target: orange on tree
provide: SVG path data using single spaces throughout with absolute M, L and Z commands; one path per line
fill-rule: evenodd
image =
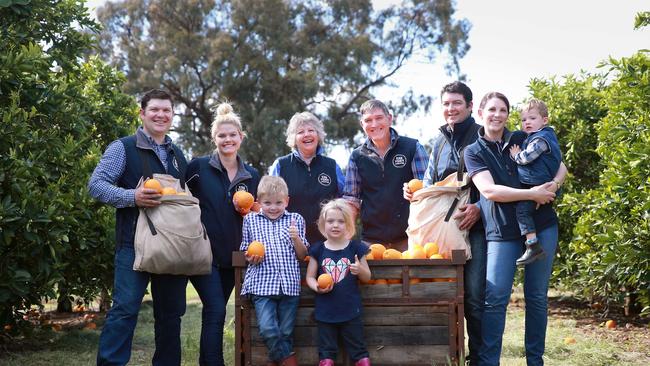
M 410 180 L 407 185 L 410 192 L 413 193 L 423 188 L 423 181 L 415 178 L 411 180 Z
M 237 191 L 233 196 L 234 203 L 240 208 L 245 211 L 250 211 L 250 210 L 254 203 L 254 199 L 253 195 L 246 191 Z
M 373 244 L 371 244 L 369 248 L 370 248 L 372 255 L 373 259 L 377 260 L 382 259 L 383 259 L 383 255 L 386 249 L 384 245 L 377 243 Z
M 264 256 L 265 250 L 264 244 L 258 241 L 254 241 L 249 244 L 246 254 L 249 256 L 256 255 L 261 257 Z
M 331 275 L 327 273 L 324 273 L 319 276 L 317 280 L 318 284 L 318 287 L 323 289 L 328 287 L 333 284 L 333 280 Z
M 161 184 L 158 180 L 154 179 L 147 179 L 144 183 L 144 188 L 153 189 L 157 191 L 158 193 L 162 193 L 163 188 Z

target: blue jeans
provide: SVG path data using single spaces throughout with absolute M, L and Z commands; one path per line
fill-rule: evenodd
M 336 360 L 338 349 L 338 336 L 340 334 L 348 354 L 354 363 L 361 359 L 370 357 L 364 341 L 363 326 L 361 315 L 348 321 L 339 323 L 333 323 L 317 322 L 318 334 L 318 344 L 319 360 L 329 359 Z
M 293 332 L 298 305 L 299 297 L 295 296 L 278 295 L 272 296 L 262 296 L 252 295 L 252 301 L 255 307 L 260 335 L 263 339 L 269 352 L 269 358 L 273 361 L 280 361 L 290 356 L 293 352 Z
M 467 324 L 468 342 L 469 351 L 468 358 L 470 365 L 474 365 L 478 364 L 478 356 L 480 352 L 481 340 L 481 328 L 483 312 L 485 301 L 486 272 L 487 252 L 487 244 L 484 230 L 474 230 L 469 232 L 469 238 L 472 255 L 472 259 L 467 262 L 464 268 L 464 313 Z
M 226 313 L 226 302 L 222 288 L 222 282 L 218 265 L 213 262 L 211 275 L 193 276 L 189 278 L 200 298 L 203 306 L 202 311 L 202 321 L 200 345 L 199 365 L 224 365 L 223 352 L 223 331 Z
M 524 252 L 523 239 L 508 241 L 488 241 L 486 303 L 483 316 L 482 333 L 482 346 L 480 354 L 480 362 L 481 366 L 499 365 L 503 334 L 505 326 L 507 306 L 510 298 L 516 266 L 515 260 Z M 545 259 L 536 261 L 525 266 L 524 272 L 525 320 L 525 344 L 527 365 L 543 365 L 542 357 L 544 352 L 547 321 L 547 291 L 558 240 L 558 225 L 553 225 L 537 232 L 537 236 L 546 254 Z
M 517 221 L 519 225 L 521 235 L 525 235 L 531 233 L 536 232 L 535 224 L 533 218 L 535 214 L 537 203 L 534 201 L 518 201 L 516 205 L 516 213 Z
M 97 361 L 97 365 L 126 365 L 130 358 L 132 341 L 139 311 L 147 286 L 150 279 L 154 310 L 155 348 L 152 364 L 156 366 L 161 365 L 180 365 L 181 359 L 180 330 L 182 316 L 185 312 L 185 290 L 187 282 L 187 276 L 158 275 L 134 271 L 133 266 L 135 258 L 134 247 L 121 246 L 116 250 L 113 298 L 113 304 L 106 317 L 99 342 Z

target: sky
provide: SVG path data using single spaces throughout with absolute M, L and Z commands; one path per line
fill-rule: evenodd
M 650 26 L 640 30 L 632 30 L 636 12 L 650 11 L 650 2 L 646 0 L 621 0 L 617 1 L 593 0 L 456 0 L 456 17 L 468 19 L 472 25 L 468 40 L 471 49 L 460 62 L 461 72 L 467 76 L 466 82 L 473 91 L 475 100 L 474 113 L 483 95 L 491 91 L 499 91 L 505 94 L 514 106 L 529 96 L 527 85 L 532 78 L 547 78 L 578 73 L 582 70 L 593 73 L 598 71 L 597 65 L 610 57 L 618 58 L 630 56 L 639 49 L 650 49 Z M 442 86 L 454 80 L 452 76 L 445 75 L 443 64 L 412 60 L 391 79 L 401 88 L 375 90 L 375 94 L 381 99 L 387 101 L 393 98 L 397 101 L 401 92 L 413 87 L 416 93 L 432 95 L 436 98 L 429 114 L 417 113 L 406 120 L 396 115 L 396 128 L 401 133 L 426 143 L 435 133 L 442 121 L 438 95 Z M 332 150 L 331 155 L 343 166 L 347 165 L 347 153 L 341 148 Z M 379 8 L 400 2 L 392 0 L 374 0 L 375 7 Z M 88 7 L 92 8 L 105 2 L 101 0 L 87 1 Z

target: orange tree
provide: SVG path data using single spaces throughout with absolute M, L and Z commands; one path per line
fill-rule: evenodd
M 113 240 L 112 227 L 112 211 L 92 201 L 87 194 L 86 183 L 107 142 L 134 129 L 136 121 L 134 112 L 137 107 L 133 99 L 119 91 L 124 78 L 97 59 L 83 59 L 94 42 L 92 34 L 98 30 L 97 24 L 91 20 L 81 2 L 67 1 L 19 1 L 0 2 L 0 18 L 4 20 L 0 33 L 0 172 L 0 319 L 3 324 L 14 322 L 23 310 L 48 298 L 73 295 L 90 298 L 111 285 Z
M 607 74 L 568 76 L 561 80 L 533 80 L 529 86 L 534 97 L 545 100 L 549 106 L 550 122 L 555 128 L 561 142 L 565 161 L 571 174 L 558 208 L 560 219 L 560 249 L 555 271 L 556 279 L 591 299 L 599 299 L 618 304 L 625 303 L 626 313 L 638 311 L 643 305 L 643 313 L 650 313 L 650 136 L 648 129 L 650 123 L 650 58 L 646 50 L 629 57 L 618 60 L 612 58 L 601 66 L 607 69 Z

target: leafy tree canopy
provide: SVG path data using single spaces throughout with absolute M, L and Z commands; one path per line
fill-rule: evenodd
M 229 100 L 241 116 L 249 137 L 244 143 L 243 153 L 249 162 L 262 170 L 276 157 L 287 152 L 283 137 L 287 122 L 294 113 L 306 110 L 314 112 L 323 119 L 330 141 L 352 143 L 359 127 L 355 113 L 359 104 L 372 97 L 373 87 L 390 84 L 390 78 L 413 57 L 427 57 L 431 62 L 444 53 L 449 73 L 459 73 L 458 61 L 467 51 L 468 21 L 455 18 L 453 0 L 431 1 L 413 0 L 379 11 L 374 10 L 370 0 L 292 0 L 243 0 L 225 1 L 203 0 L 124 0 L 107 4 L 97 12 L 105 27 L 101 44 L 102 56 L 127 74 L 126 91 L 136 93 L 154 87 L 163 87 L 169 90 L 179 102 L 177 131 L 184 146 L 194 155 L 207 153 L 212 150 L 210 132 L 213 106 L 221 101 Z M 409 92 L 393 107 L 396 113 L 405 115 L 420 107 L 428 108 L 432 99 Z

